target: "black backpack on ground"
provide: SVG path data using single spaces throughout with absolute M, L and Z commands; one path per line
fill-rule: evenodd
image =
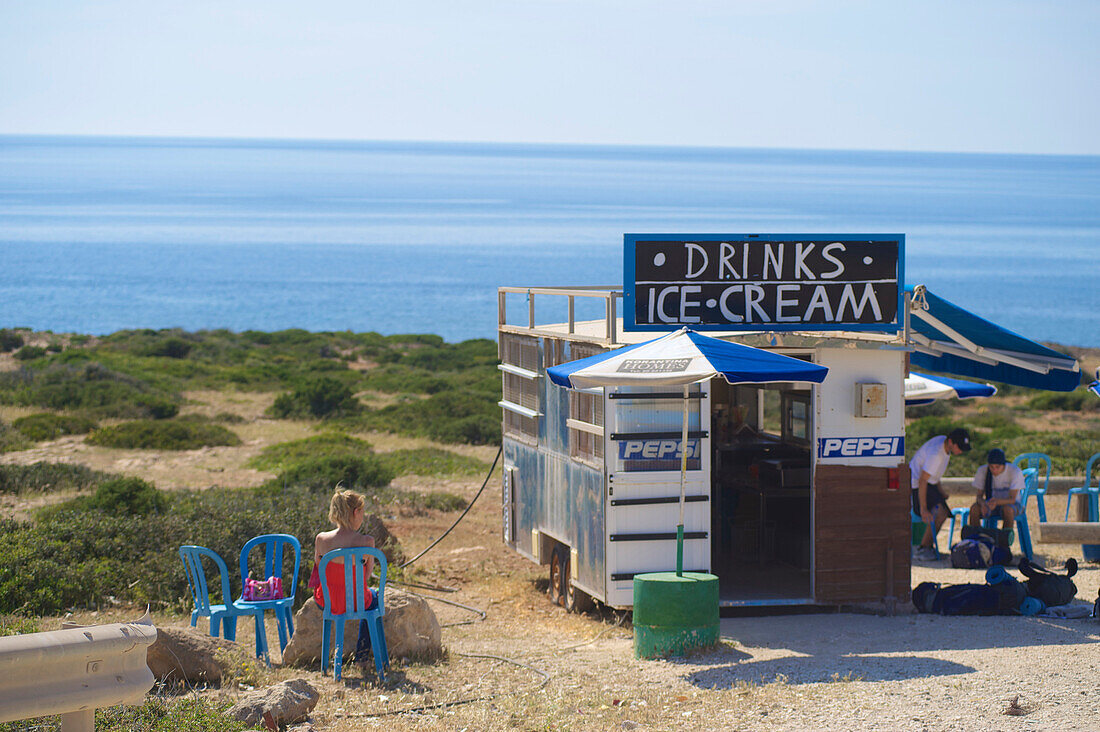
M 1012 564 L 1011 533 L 1008 528 L 987 528 L 983 526 L 964 526 L 960 534 L 963 538 L 985 543 L 990 546 L 992 557 L 988 566 L 999 565 L 1003 566 Z
M 941 586 L 937 583 L 926 582 L 919 585 L 912 593 L 913 603 L 919 612 L 946 615 L 979 615 L 984 616 L 1017 614 L 1020 606 L 1027 595 L 1023 586 L 1017 581 L 1006 581 L 994 585 L 984 584 L 966 584 Z
M 1071 558 L 1066 561 L 1067 574 L 1060 575 L 1030 562 L 1025 558 L 1021 558 L 1018 569 L 1027 579 L 1027 590 L 1030 595 L 1040 600 L 1048 607 L 1064 605 L 1072 601 L 1076 596 L 1077 588 L 1070 578 L 1076 574 L 1078 567 L 1075 559 Z

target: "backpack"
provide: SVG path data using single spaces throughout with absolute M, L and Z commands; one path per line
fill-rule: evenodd
M 1011 579 L 993 585 L 985 584 L 968 584 L 941 586 L 937 583 L 926 582 L 919 585 L 913 592 L 913 603 L 920 613 L 935 613 L 945 615 L 1011 615 L 1018 614 L 1023 603 L 1028 597 L 1022 584 Z
M 988 568 L 993 565 L 992 557 L 993 549 L 988 543 L 975 539 L 962 539 L 951 548 L 951 564 L 953 568 L 974 569 Z
M 1006 565 L 1011 563 L 1013 557 L 1010 547 L 1010 531 L 1002 529 L 965 526 L 961 532 L 962 540 L 975 540 L 983 542 L 989 546 L 991 553 L 990 563 L 976 567 L 981 568 L 997 565 Z M 976 568 L 974 567 L 960 567 L 964 568 Z
M 1067 575 L 1058 575 L 1042 567 L 1035 565 L 1025 558 L 1020 560 L 1019 569 L 1024 576 L 1028 578 L 1026 583 L 1029 594 L 1043 602 L 1048 607 L 1068 604 L 1075 598 L 1077 590 L 1076 586 L 1070 578 L 1076 574 L 1078 567 L 1075 558 L 1070 558 L 1066 562 Z

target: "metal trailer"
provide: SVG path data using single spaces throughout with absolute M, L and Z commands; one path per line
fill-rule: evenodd
M 823 385 L 729 386 L 719 378 L 692 388 L 683 568 L 719 575 L 722 606 L 892 604 L 909 598 L 910 563 L 909 479 L 905 463 L 903 382 L 907 366 L 906 335 L 873 333 L 713 333 L 829 366 L 831 372 Z M 654 337 L 659 334 L 624 333 L 616 313 L 623 294 L 614 288 L 503 288 L 498 290 L 503 423 L 502 525 L 504 542 L 534 562 L 549 566 L 551 598 L 572 610 L 584 609 L 591 597 L 618 609 L 632 606 L 634 574 L 674 569 L 678 511 L 682 390 L 611 388 L 576 392 L 557 387 L 544 375 L 547 367 Z M 538 325 L 535 298 L 548 305 L 565 300 L 565 320 Z M 526 324 L 508 324 L 508 295 L 527 298 Z M 575 314 L 584 302 L 604 316 L 582 321 Z

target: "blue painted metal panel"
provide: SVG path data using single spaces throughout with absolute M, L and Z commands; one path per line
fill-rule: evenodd
M 603 596 L 605 572 L 605 478 L 603 469 L 593 467 L 570 458 L 568 433 L 569 397 L 568 390 L 552 384 L 547 377 L 540 380 L 540 410 L 544 415 L 539 421 L 538 447 L 505 437 L 503 443 L 505 463 L 517 467 L 513 492 L 515 502 L 516 544 L 519 549 L 534 555 L 535 548 L 531 546 L 531 531 L 538 529 L 577 550 L 579 566 L 573 570 L 578 582 Z M 540 372 L 545 364 L 544 340 L 540 339 Z

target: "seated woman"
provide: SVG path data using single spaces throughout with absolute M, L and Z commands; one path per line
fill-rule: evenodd
M 357 492 L 338 488 L 330 500 L 329 519 L 337 528 L 333 530 L 319 533 L 315 538 L 314 551 L 314 566 L 308 585 L 314 592 L 314 599 L 320 607 L 324 608 L 324 597 L 320 582 L 319 567 L 322 556 L 335 549 L 376 546 L 373 537 L 359 531 L 364 521 L 365 513 L 365 498 Z M 330 561 L 326 567 L 326 580 L 332 604 L 332 613 L 339 614 L 345 612 L 345 567 L 342 561 Z M 370 639 L 366 620 L 360 620 L 355 659 L 356 663 L 367 663 L 370 659 Z M 370 593 L 367 609 L 372 609 L 377 601 L 376 594 L 366 586 L 355 590 L 355 597 L 366 597 L 366 593 Z M 373 569 L 373 558 L 368 555 L 364 559 L 363 582 L 367 586 Z

